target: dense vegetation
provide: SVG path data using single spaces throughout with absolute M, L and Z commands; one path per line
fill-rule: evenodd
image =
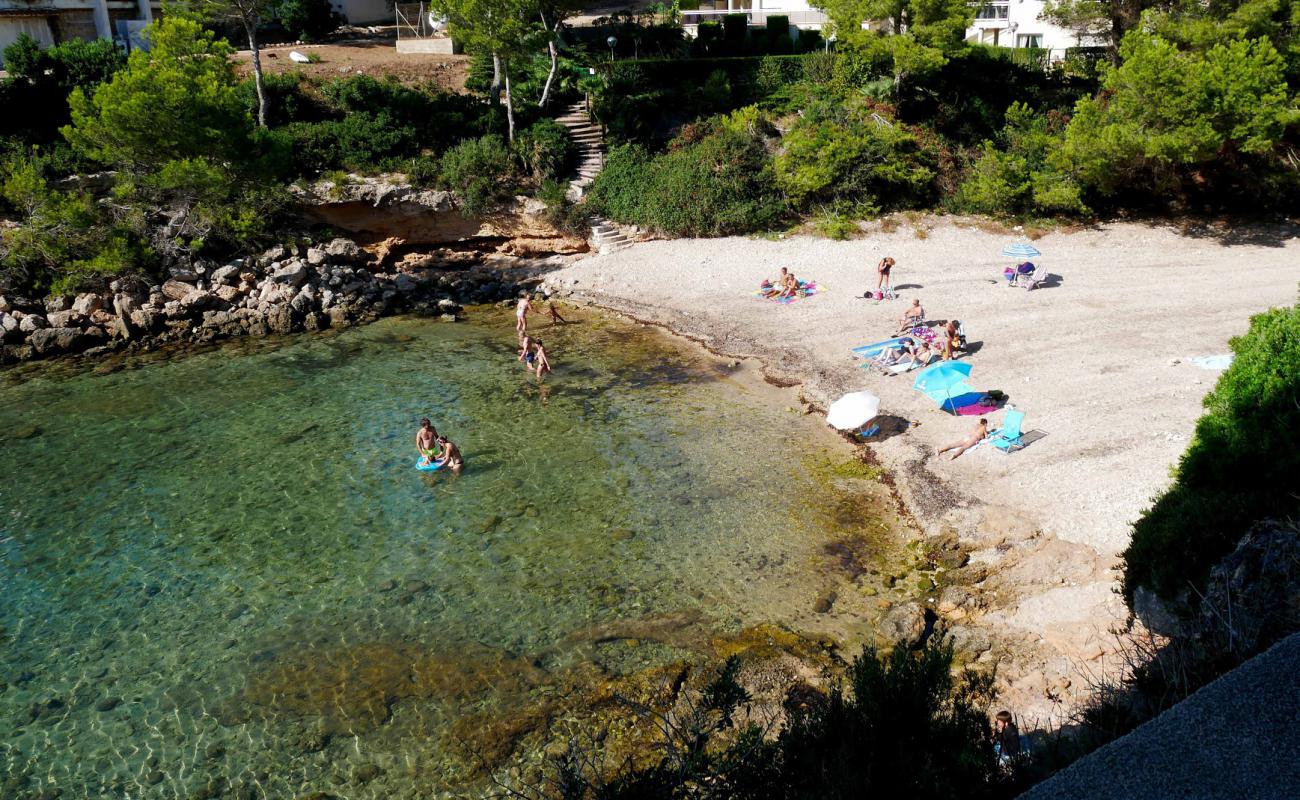
M 778 732 L 767 731 L 743 710 L 751 698 L 737 680 L 740 665 L 734 656 L 698 694 L 698 698 L 685 712 L 664 721 L 663 758 L 650 766 L 607 774 L 602 759 L 593 756 L 577 738 L 555 766 L 555 794 L 573 800 L 589 798 L 664 800 L 687 797 L 714 800 L 777 800 L 787 798 L 855 798 L 869 796 L 894 796 L 928 800 L 1009 796 L 1010 774 L 999 768 L 992 745 L 987 709 L 993 698 L 989 676 L 967 672 L 954 678 L 951 645 L 934 640 L 916 652 L 900 646 L 886 656 L 867 649 L 850 666 L 846 684 L 826 694 L 803 685 L 789 691 L 784 707 L 785 720 Z
M 1197 424 L 1195 434 L 1175 473 L 1175 482 L 1135 524 L 1132 542 L 1125 553 L 1125 592 L 1130 601 L 1136 588 L 1145 585 L 1171 601 L 1203 588 L 1208 571 L 1234 548 L 1251 524 L 1263 519 L 1293 519 L 1300 514 L 1300 456 L 1293 444 L 1300 425 L 1300 306 L 1270 310 L 1252 318 L 1249 332 L 1232 340 L 1233 362 L 1204 401 L 1207 411 Z

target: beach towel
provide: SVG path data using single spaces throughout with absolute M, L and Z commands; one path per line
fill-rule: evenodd
M 802 297 L 814 296 L 824 290 L 816 282 L 798 280 L 798 293 L 792 296 L 774 296 L 770 297 L 766 294 L 773 288 L 770 283 L 755 291 L 754 296 L 780 304 L 789 304 Z

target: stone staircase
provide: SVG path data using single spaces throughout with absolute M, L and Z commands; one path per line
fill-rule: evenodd
M 602 129 L 590 118 L 586 102 L 579 101 L 570 105 L 556 121 L 564 127 L 578 148 L 579 160 L 576 176 L 569 183 L 568 196 L 571 201 L 578 202 L 604 166 L 605 152 Z M 628 245 L 630 241 L 615 224 L 601 217 L 593 216 L 590 220 L 592 228 L 591 240 L 601 254 L 612 252 Z

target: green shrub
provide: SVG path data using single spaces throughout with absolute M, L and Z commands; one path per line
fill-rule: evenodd
M 362 171 L 372 168 L 385 159 L 406 154 L 416 150 L 419 143 L 415 132 L 411 127 L 399 125 L 386 114 L 351 113 L 342 119 L 315 123 L 295 122 L 282 129 L 290 142 L 293 171 L 299 175 L 311 175 L 327 170 L 340 168 Z
M 783 39 L 790 39 L 790 28 L 788 16 L 782 15 L 769 15 L 766 19 L 766 27 L 768 36 L 774 40 Z
M 590 232 L 590 226 L 587 214 L 583 207 L 568 199 L 568 183 L 560 180 L 547 180 L 539 187 L 536 197 L 546 205 L 545 219 L 562 232 L 575 236 L 586 237 Z
M 734 48 L 733 52 L 739 52 L 739 48 L 743 45 L 748 33 L 748 15 L 744 13 L 731 13 L 724 16 L 722 22 L 724 40 L 730 48 Z
M 273 128 L 283 126 L 292 122 L 320 122 L 332 118 L 331 110 L 311 88 L 310 84 L 300 72 L 288 73 L 269 73 L 264 76 L 264 88 L 267 98 L 267 125 Z M 255 114 L 257 101 L 254 82 L 250 79 L 239 84 L 239 91 L 250 114 Z
M 565 128 L 554 120 L 544 119 L 523 130 L 516 138 L 514 146 L 526 173 L 539 183 L 546 180 L 564 177 L 572 165 L 577 151 Z
M 43 50 L 30 36 L 23 34 L 4 51 L 4 62 L 10 77 L 0 80 L 0 108 L 21 112 L 0 115 L 0 138 L 14 137 L 29 143 L 48 143 L 59 140 L 58 129 L 70 121 L 67 97 L 76 87 L 91 93 L 99 84 L 108 80 L 126 64 L 126 58 L 113 42 L 103 38 L 91 42 L 72 40 Z
M 774 161 L 775 180 L 796 208 L 808 208 L 816 204 L 864 203 L 884 209 L 921 207 L 934 198 L 935 159 L 915 133 L 903 126 L 889 121 L 864 104 L 848 107 L 836 104 L 826 104 L 807 112 L 782 140 L 782 150 Z
M 1252 317 L 1249 332 L 1230 341 L 1235 359 L 1203 401 L 1207 412 L 1198 421 L 1193 439 L 1177 466 L 1174 483 L 1134 525 L 1132 541 L 1125 553 L 1124 591 L 1131 604 L 1135 588 L 1145 585 L 1168 600 L 1203 587 L 1209 570 L 1234 548 L 1251 524 L 1264 518 L 1294 519 L 1300 512 L 1300 451 L 1294 447 L 1300 416 L 1300 306 L 1272 310 Z
M 854 237 L 859 231 L 856 221 L 847 215 L 837 211 L 825 211 L 817 215 L 814 220 L 814 227 L 824 236 L 833 240 L 846 240 Z
M 280 0 L 274 11 L 275 16 L 288 33 L 297 39 L 310 42 L 319 41 L 338 28 L 345 20 L 335 12 L 329 0 Z
M 1021 103 L 1014 103 L 1005 113 L 1006 124 L 997 143 L 986 141 L 978 158 L 953 196 L 953 205 L 960 211 L 993 215 L 1079 215 L 1089 212 L 1082 200 L 1082 190 L 1077 182 L 1054 165 L 1062 140 L 1060 135 L 1050 132 L 1048 119 Z
M 438 183 L 439 187 L 456 192 L 462 212 L 466 217 L 490 212 L 512 196 L 515 186 L 515 175 L 511 152 L 502 137 L 490 134 L 477 139 L 468 139 L 449 149 L 441 158 L 439 164 Z
M 767 229 L 784 217 L 786 210 L 773 181 L 765 143 L 760 136 L 723 126 L 698 138 L 686 141 L 686 134 L 665 153 L 654 157 L 636 145 L 613 149 L 587 200 L 594 210 L 620 222 L 638 224 L 666 234 L 678 236 L 718 236 Z

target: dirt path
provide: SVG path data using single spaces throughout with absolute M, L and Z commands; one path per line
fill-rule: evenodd
M 773 377 L 802 382 L 804 397 L 821 408 L 846 391 L 867 390 L 879 395 L 889 426 L 870 449 L 896 476 L 900 493 L 924 530 L 934 536 L 955 530 L 972 551 L 971 564 L 959 573 L 978 593 L 976 606 L 938 609 L 961 625 L 994 632 L 1005 701 L 1027 717 L 1060 716 L 1086 688 L 1087 674 L 1114 668 L 1112 628 L 1123 624 L 1126 610 L 1115 592 L 1118 558 L 1128 541 L 1130 524 L 1164 486 L 1201 413 L 1201 401 L 1220 373 L 1190 364 L 1190 357 L 1227 353 L 1228 338 L 1246 331 L 1251 314 L 1296 302 L 1300 268 L 1300 239 L 1295 228 L 1256 229 L 1225 236 L 1197 236 L 1145 225 L 1115 224 L 1075 233 L 1052 233 L 1035 242 L 1053 278 L 1047 287 L 1028 292 L 1003 285 L 1001 247 L 1017 239 L 948 219 L 846 242 L 799 236 L 775 241 L 742 238 L 646 242 L 608 256 L 586 258 L 548 277 L 550 286 L 669 327 L 724 353 L 760 357 Z M 973 387 L 1003 390 L 1044 438 L 1009 457 L 985 445 L 954 461 L 933 457 L 935 448 L 965 434 L 974 419 L 948 416 L 911 388 L 911 377 L 881 377 L 860 369 L 850 348 L 887 338 L 911 298 L 921 298 L 929 319 L 961 318 L 972 343 Z M 824 294 L 781 306 L 753 297 L 753 289 L 782 266 L 827 288 Z M 893 280 L 903 299 L 881 303 L 861 298 L 884 254 L 898 260 Z M 990 425 L 1000 425 L 1001 411 L 990 414 Z
M 392 75 L 407 84 L 433 83 L 445 91 L 463 92 L 470 58 L 464 55 L 398 54 L 391 37 L 322 44 L 273 46 L 262 50 L 263 69 L 269 74 L 300 72 L 307 77 L 324 80 L 363 74 L 379 79 Z M 251 74 L 251 56 L 249 51 L 241 49 L 235 57 L 241 74 Z M 320 56 L 320 63 L 294 63 L 288 56 L 294 49 L 308 56 Z

